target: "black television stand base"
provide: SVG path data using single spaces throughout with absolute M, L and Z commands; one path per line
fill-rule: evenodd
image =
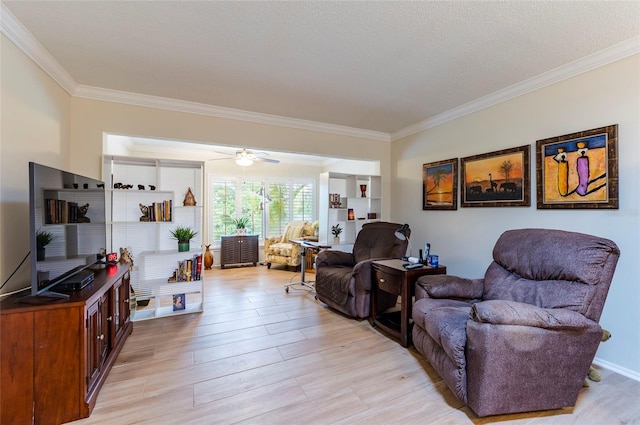
M 53 300 L 61 299 L 68 299 L 70 295 L 51 291 L 45 291 L 41 293 L 36 295 L 29 295 L 18 299 L 18 302 L 23 303 L 37 305 L 47 304 Z

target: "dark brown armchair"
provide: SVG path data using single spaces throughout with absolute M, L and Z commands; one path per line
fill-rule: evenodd
M 316 277 L 315 286 L 317 298 L 332 308 L 352 317 L 361 318 L 366 318 L 370 315 L 371 261 L 382 259 L 401 258 L 406 252 L 408 241 L 398 239 L 394 234 L 401 226 L 401 224 L 385 222 L 376 222 L 363 225 L 362 229 L 357 236 L 352 253 L 334 250 L 324 250 L 319 253 L 316 260 Z M 383 310 L 395 305 L 397 296 L 382 293 L 378 300 L 380 304 L 379 308 Z
M 416 285 L 416 302 L 412 313 L 414 324 L 412 334 L 415 347 L 430 363 L 453 393 L 479 416 L 551 409 L 574 406 L 602 336 L 602 329 L 598 323 L 620 253 L 614 242 L 594 236 L 557 230 L 523 229 L 507 231 L 501 235 L 493 250 L 493 261 L 482 279 L 468 279 L 445 275 L 420 277 Z

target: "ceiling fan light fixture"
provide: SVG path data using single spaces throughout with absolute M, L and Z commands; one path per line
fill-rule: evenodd
M 238 157 L 240 158 L 236 158 L 236 163 L 241 166 L 249 166 L 253 164 L 253 160 L 247 157 Z

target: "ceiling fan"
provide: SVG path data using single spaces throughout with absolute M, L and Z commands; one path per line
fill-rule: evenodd
M 238 165 L 244 166 L 248 166 L 252 165 L 254 161 L 258 161 L 272 163 L 279 163 L 280 161 L 276 159 L 266 158 L 269 154 L 265 152 L 254 152 L 250 150 L 244 148 L 235 152 L 235 154 L 231 154 L 227 152 L 215 151 L 218 153 L 230 156 L 230 158 L 216 158 L 211 160 L 216 160 L 229 159 L 233 158 Z

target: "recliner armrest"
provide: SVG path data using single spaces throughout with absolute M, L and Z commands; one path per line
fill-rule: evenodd
M 417 280 L 416 285 L 422 286 L 427 294 L 432 298 L 445 298 L 465 299 L 472 300 L 481 298 L 484 290 L 484 279 L 471 279 L 448 275 L 426 275 L 421 277 Z
M 533 305 L 514 301 L 500 300 L 488 300 L 473 304 L 471 312 L 471 319 L 476 322 L 503 325 L 517 325 L 559 330 L 579 330 L 588 328 L 598 324 L 579 313 L 565 308 L 543 308 Z
M 353 254 L 342 251 L 337 250 L 333 250 L 327 249 L 319 252 L 316 258 L 316 268 L 325 267 L 353 267 L 355 264 L 355 260 Z

